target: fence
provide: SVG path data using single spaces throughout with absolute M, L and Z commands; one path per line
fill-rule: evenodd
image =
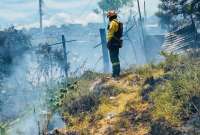
M 68 77 L 69 73 L 69 61 L 71 61 L 71 57 L 67 55 L 71 55 L 73 53 L 78 51 L 79 52 L 78 56 L 84 58 L 84 59 L 74 62 L 70 62 L 70 67 L 72 67 L 72 69 L 76 69 L 74 71 L 75 73 L 79 71 L 80 69 L 84 67 L 88 64 L 90 64 L 90 69 L 95 70 L 97 67 L 97 70 L 101 70 L 103 69 L 104 74 L 105 73 L 107 73 L 110 71 L 111 65 L 110 67 L 108 48 L 107 50 L 106 44 L 107 46 L 106 39 L 106 30 L 104 29 L 99 29 L 99 35 L 101 35 L 95 38 L 99 41 L 101 42 L 95 45 L 90 43 L 88 48 L 87 45 L 83 45 L 85 44 L 83 43 L 88 41 L 81 41 L 80 39 L 72 40 L 65 40 L 69 38 L 68 37 L 67 34 L 61 34 L 60 37 L 62 37 L 61 40 L 52 44 L 48 44 L 47 42 L 46 46 L 50 47 L 54 47 L 62 46 L 63 51 L 64 63 L 63 62 L 66 79 Z M 137 27 L 135 23 L 134 23 L 129 27 L 127 27 L 123 35 L 124 37 L 124 41 L 125 39 L 126 41 L 125 37 L 128 37 L 128 43 L 129 41 L 132 45 L 131 49 L 132 51 L 133 57 L 137 58 L 136 57 L 136 51 L 133 45 L 135 43 L 131 42 L 129 37 L 127 36 L 129 32 Z M 120 56 L 121 59 L 124 64 L 124 65 L 128 65 L 129 61 L 128 63 L 125 57 L 124 59 L 123 56 Z M 100 69 L 98 65 L 103 59 L 102 65 L 103 63 L 103 67 L 102 69 Z M 52 38 L 48 36 L 48 39 L 54 39 Z M 80 65 L 78 66 L 77 67 L 77 62 Z M 88 61 L 91 61 L 91 63 L 88 63 Z M 100 51 L 102 52 L 100 56 Z M 101 51 L 100 48 L 99 48 L 101 45 Z M 92 64 L 93 67 L 91 67 Z M 76 63 L 76 67 L 75 65 Z

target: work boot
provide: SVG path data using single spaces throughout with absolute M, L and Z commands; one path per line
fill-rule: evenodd
M 118 75 L 113 75 L 112 78 L 114 81 L 119 81 L 120 80 L 120 76 Z
M 120 79 L 120 77 L 115 77 L 114 79 L 115 81 L 119 81 Z

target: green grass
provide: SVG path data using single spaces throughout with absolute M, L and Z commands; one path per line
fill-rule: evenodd
M 49 105 L 52 111 L 60 113 L 64 120 L 66 124 L 66 129 L 69 131 L 78 131 L 79 133 L 86 134 L 88 134 L 84 132 L 88 132 L 88 128 L 91 123 L 100 119 L 102 119 L 103 115 L 101 112 L 98 112 L 99 105 L 101 105 L 101 110 L 104 112 L 107 108 L 106 109 L 107 106 L 111 106 L 110 99 L 108 99 L 112 96 L 116 96 L 125 91 L 125 90 L 119 88 L 112 85 L 103 85 L 101 86 L 103 87 L 92 90 L 91 91 L 91 87 L 95 80 L 97 80 L 101 78 L 102 82 L 107 82 L 103 79 L 108 75 L 103 74 L 95 73 L 88 71 L 86 73 L 81 76 L 77 78 L 70 78 L 69 83 L 66 85 L 61 85 L 56 91 L 55 89 L 53 93 L 51 93 L 51 98 L 49 102 Z M 103 105 L 105 105 L 105 108 L 104 107 Z
M 0 135 L 6 135 L 6 127 L 2 124 L 0 122 Z
M 152 123 L 156 122 L 163 119 L 172 126 L 178 126 L 183 123 L 185 118 L 188 118 L 195 113 L 200 110 L 200 65 L 199 58 L 192 58 L 188 56 L 181 56 L 170 54 L 162 53 L 166 57 L 166 61 L 159 64 L 151 64 L 135 69 L 131 68 L 124 72 L 128 75 L 135 74 L 140 78 L 138 86 L 138 98 L 141 99 L 137 102 L 130 102 L 130 108 L 127 108 L 127 111 L 133 108 L 143 111 L 142 108 L 146 107 L 149 116 Z M 50 104 L 54 110 L 59 112 L 64 118 L 67 124 L 66 128 L 70 131 L 78 131 L 82 132 L 84 131 L 88 132 L 87 127 L 96 120 L 102 119 L 103 115 L 102 114 L 111 108 L 113 104 L 109 102 L 109 97 L 118 95 L 121 93 L 126 93 L 125 88 L 121 89 L 116 86 L 112 86 L 112 84 L 99 88 L 101 90 L 93 91 L 90 90 L 90 86 L 98 79 L 103 78 L 108 75 L 103 74 L 95 73 L 88 71 L 82 76 L 78 78 L 71 78 L 70 83 L 66 86 L 58 87 L 58 90 L 51 96 L 53 97 Z M 148 93 L 149 97 L 147 103 L 149 104 L 145 104 L 141 101 L 142 99 L 140 95 L 146 87 L 151 87 L 153 90 Z M 129 120 L 122 120 L 116 125 L 116 129 L 127 128 L 131 126 Z M 140 125 L 142 123 L 140 121 L 136 124 Z M 100 106 L 101 108 L 99 112 L 97 110 Z M 155 81 L 155 83 L 150 83 L 151 81 Z
M 171 124 L 174 125 L 180 125 L 185 116 L 190 116 L 192 112 L 191 111 L 191 104 L 194 108 L 194 106 L 198 106 L 193 103 L 192 98 L 195 97 L 200 97 L 200 67 L 199 60 L 196 58 L 193 59 L 185 56 L 183 57 L 175 55 L 169 54 L 171 55 L 165 55 L 166 57 L 166 61 L 164 64 L 165 72 L 165 76 L 163 77 L 166 77 L 165 81 L 161 84 L 157 84 L 156 88 L 155 89 L 150 95 L 150 99 L 154 104 L 154 106 L 152 110 L 152 114 L 155 119 L 161 119 L 163 118 Z

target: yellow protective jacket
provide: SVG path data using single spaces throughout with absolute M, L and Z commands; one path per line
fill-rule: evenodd
M 107 36 L 108 43 L 109 42 L 109 40 L 110 42 L 113 37 L 115 32 L 117 32 L 119 28 L 119 24 L 117 23 L 118 21 L 119 20 L 115 19 L 111 21 L 109 25 Z

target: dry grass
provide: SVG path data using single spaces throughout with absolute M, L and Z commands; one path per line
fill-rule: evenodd
M 168 59 L 165 66 L 167 69 L 165 73 L 166 77 L 167 78 L 163 84 L 157 84 L 155 91 L 151 93 L 151 100 L 154 104 L 154 107 L 152 111 L 152 115 L 154 119 L 161 119 L 163 118 L 171 124 L 174 125 L 179 125 L 182 123 L 182 119 L 187 116 L 189 116 L 191 111 L 190 111 L 189 107 L 191 103 L 190 101 L 192 97 L 196 96 L 199 97 L 200 95 L 200 78 L 199 80 L 200 74 L 200 66 L 196 60 L 185 57 L 181 57 L 173 56 L 170 55 L 170 58 L 166 58 Z
M 103 135 L 115 134 L 118 135 L 145 135 L 151 133 L 152 129 L 152 125 L 160 120 L 165 120 L 170 126 L 181 126 L 183 115 L 190 112 L 191 106 L 191 101 L 190 101 L 193 96 L 200 96 L 199 84 L 200 72 L 199 64 L 195 60 L 191 60 L 184 58 L 179 59 L 179 56 L 171 56 L 166 59 L 166 63 L 162 63 L 159 65 L 147 65 L 138 69 L 133 72 L 130 70 L 126 71 L 121 77 L 119 81 L 115 81 L 111 79 L 103 79 L 102 82 L 95 85 L 99 85 L 102 87 L 97 87 L 99 91 L 95 93 L 96 99 L 99 102 L 89 111 L 84 111 L 75 115 L 70 114 L 65 112 L 65 118 L 69 124 L 65 127 L 67 131 L 77 131 L 82 134 Z M 84 79 L 81 85 L 80 83 L 79 87 L 83 87 L 87 91 L 93 83 L 93 81 L 86 79 L 86 83 Z M 150 87 L 153 90 L 148 93 L 149 99 L 144 101 L 142 95 L 143 90 Z M 73 97 L 83 98 L 83 96 L 78 95 Z
M 100 94 L 99 100 L 99 104 L 92 111 L 88 112 L 79 113 L 78 115 L 72 115 L 66 112 L 63 113 L 64 118 L 68 124 L 67 123 L 65 131 L 78 131 L 79 133 L 86 134 L 98 135 L 114 133 L 115 134 L 124 134 L 145 135 L 149 130 L 149 125 L 144 124 L 132 125 L 130 119 L 124 119 L 126 116 L 123 114 L 128 111 L 128 103 L 132 107 L 136 108 L 139 113 L 147 109 L 148 103 L 143 103 L 139 94 L 140 85 L 142 84 L 143 79 L 133 74 L 127 74 L 123 75 L 119 81 L 115 81 L 111 79 L 103 80 L 103 86 L 101 89 L 102 93 L 98 93 Z M 86 130 L 88 132 L 82 132 Z

